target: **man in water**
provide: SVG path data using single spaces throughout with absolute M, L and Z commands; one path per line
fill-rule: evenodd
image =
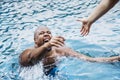
M 64 42 L 65 40 L 64 38 L 60 36 L 54 37 L 52 37 L 51 31 L 47 28 L 49 27 L 38 27 L 35 31 L 34 36 L 34 40 L 35 46 L 33 48 L 29 48 L 22 52 L 22 54 L 20 56 L 20 63 L 22 67 L 34 66 L 35 65 L 40 61 L 42 61 L 44 70 L 44 73 L 47 75 L 54 75 L 56 74 L 52 72 L 55 70 L 57 59 L 58 61 L 58 57 L 65 56 L 69 56 L 78 58 L 84 60 L 94 62 L 113 62 L 118 61 L 120 60 L 120 56 L 111 57 L 107 58 L 93 58 L 80 53 L 78 53 L 71 49 L 65 46 Z

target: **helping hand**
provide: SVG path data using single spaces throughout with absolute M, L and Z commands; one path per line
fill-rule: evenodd
M 91 23 L 86 19 L 78 19 L 77 21 L 83 22 L 82 23 L 82 27 L 80 31 L 82 36 L 87 36 L 89 34 L 90 28 L 92 23 Z

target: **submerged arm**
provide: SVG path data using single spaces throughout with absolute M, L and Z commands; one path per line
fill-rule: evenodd
M 94 58 L 92 59 L 96 62 L 115 62 L 120 61 L 120 56 L 116 56 L 112 57 L 102 57 Z
M 120 61 L 120 56 L 108 57 L 103 57 L 93 58 L 80 53 L 78 53 L 69 48 L 68 48 L 64 51 L 66 51 L 66 56 L 70 56 L 78 58 L 84 60 L 92 62 L 113 62 Z

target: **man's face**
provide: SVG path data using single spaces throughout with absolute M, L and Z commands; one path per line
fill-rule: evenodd
M 46 27 L 41 27 L 39 28 L 38 28 L 36 36 L 35 43 L 39 46 L 43 45 L 44 43 L 49 41 L 52 37 L 51 31 Z

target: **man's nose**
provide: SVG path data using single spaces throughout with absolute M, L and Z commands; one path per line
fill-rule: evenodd
M 49 35 L 46 31 L 44 34 L 45 35 Z

